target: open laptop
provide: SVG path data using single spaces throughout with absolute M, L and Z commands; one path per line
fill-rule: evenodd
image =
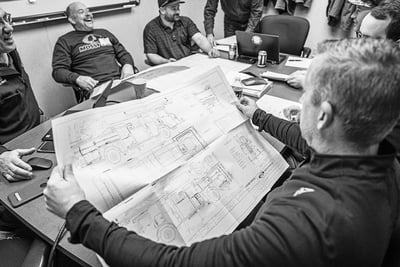
M 241 31 L 236 31 L 236 36 L 238 48 L 239 60 L 250 61 L 248 62 L 255 63 L 258 57 L 258 53 L 261 49 L 267 52 L 267 60 L 275 64 L 278 64 L 283 61 L 286 57 L 285 55 L 280 55 L 279 36 L 259 33 L 253 33 Z

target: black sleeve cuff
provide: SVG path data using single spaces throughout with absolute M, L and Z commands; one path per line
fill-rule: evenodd
M 70 231 L 71 237 L 70 235 L 69 241 L 72 243 L 81 243 L 80 237 L 79 232 L 80 234 L 80 228 L 82 224 L 85 220 L 88 215 L 92 213 L 100 213 L 91 203 L 86 200 L 82 200 L 74 205 L 67 213 L 66 216 L 66 228 Z
M 267 113 L 264 111 L 260 109 L 257 109 L 254 113 L 252 119 L 252 121 L 254 125 L 258 126 L 258 131 L 262 132 L 265 127 L 265 125 L 269 119 L 272 115 Z

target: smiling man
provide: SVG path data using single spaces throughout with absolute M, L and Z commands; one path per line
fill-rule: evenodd
M 184 16 L 180 16 L 180 3 L 184 3 L 183 1 L 175 0 L 158 0 L 159 8 L 159 16 L 150 21 L 146 26 L 143 33 L 144 48 L 144 52 L 150 65 L 157 65 L 177 60 L 192 54 L 192 42 L 196 45 L 211 57 L 218 57 L 219 53 L 217 49 L 213 48 L 208 41 L 205 36 L 202 35 L 193 21 L 189 18 Z
M 73 2 L 67 7 L 66 12 L 67 17 L 74 30 L 60 37 L 55 45 L 52 62 L 53 70 L 52 76 L 57 82 L 65 84 L 72 84 L 78 101 L 79 102 L 87 98 L 93 88 L 100 83 L 106 82 L 114 78 L 124 78 L 130 75 L 134 74 L 134 65 L 133 58 L 115 36 L 107 30 L 103 29 L 94 29 L 93 15 L 83 3 L 77 2 Z
M 18 149 L 9 151 L 1 145 L 22 134 L 40 123 L 40 109 L 33 93 L 28 75 L 25 71 L 18 53 L 16 49 L 16 44 L 13 35 L 13 28 L 11 25 L 11 15 L 0 8 L 0 110 L 0 172 L 4 177 L 10 181 L 29 179 L 32 177 L 32 170 L 30 166 L 21 159 L 22 156 L 32 154 L 35 150 L 34 148 L 28 149 Z

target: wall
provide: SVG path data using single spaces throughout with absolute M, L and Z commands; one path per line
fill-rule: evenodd
M 42 108 L 49 117 L 59 113 L 75 104 L 72 89 L 56 83 L 51 76 L 51 60 L 53 47 L 58 37 L 73 28 L 66 22 L 50 22 L 27 27 L 19 27 L 15 29 L 14 36 L 19 51 L 27 71 L 29 73 L 34 90 L 39 103 Z M 148 67 L 144 62 L 142 35 L 143 30 L 148 21 L 158 15 L 158 6 L 156 0 L 142 0 L 140 5 L 128 11 L 118 12 L 95 17 L 95 26 L 108 29 L 115 34 L 133 56 L 138 69 L 143 70 Z M 314 0 L 311 10 L 297 9 L 295 14 L 307 17 L 311 23 L 311 27 L 309 36 L 306 45 L 312 48 L 316 47 L 317 42 L 327 38 L 332 38 L 344 36 L 342 31 L 332 32 L 326 23 L 325 10 L 328 0 Z M 181 5 L 181 15 L 185 15 L 191 17 L 197 25 L 200 30 L 204 33 L 203 19 L 203 11 L 206 0 L 186 0 L 186 3 Z M 217 14 L 215 34 L 217 38 L 223 38 L 223 13 L 220 9 Z M 270 4 L 265 10 L 265 14 L 275 13 Z

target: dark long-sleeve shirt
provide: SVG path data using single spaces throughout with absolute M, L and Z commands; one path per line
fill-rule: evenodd
M 263 0 L 220 0 L 222 9 L 225 14 L 225 16 L 229 18 L 229 20 L 241 23 L 247 23 L 247 31 L 253 31 L 256 26 L 260 20 L 263 10 Z M 204 9 L 204 23 L 206 34 L 213 34 L 214 24 L 214 19 L 217 11 L 218 5 L 219 0 L 208 0 Z
M 18 52 L 15 50 L 9 53 L 9 60 L 11 64 L 7 66 L 3 64 L 0 64 L 0 144 L 3 144 L 18 136 L 36 126 L 40 123 L 40 110 L 32 90 L 28 74 L 26 73 L 19 56 Z
M 72 31 L 60 37 L 57 41 L 54 48 L 52 63 L 53 70 L 52 75 L 55 80 L 60 83 L 74 84 L 79 75 L 88 76 L 101 82 L 107 81 L 111 79 L 120 77 L 120 67 L 118 63 L 122 66 L 126 64 L 130 64 L 134 66 L 133 58 L 129 53 L 114 35 L 105 29 L 95 29 L 91 32 L 77 31 Z
M 400 187 L 400 167 L 395 158 L 394 148 L 386 141 L 380 145 L 378 156 L 341 156 L 318 154 L 313 151 L 310 158 L 299 168 L 295 170 L 290 178 L 282 185 L 270 193 L 251 225 L 231 234 L 196 243 L 188 247 L 175 247 L 154 242 L 104 219 L 100 213 L 88 201 L 82 201 L 74 205 L 67 215 L 67 227 L 71 233 L 71 242 L 76 243 L 80 242 L 100 254 L 110 266 L 216 266 L 286 266 L 399 266 L 399 261 L 394 261 L 398 254 L 400 241 Z M 292 123 L 263 117 L 270 116 L 258 110 L 255 122 L 264 129 L 268 129 L 281 140 L 290 142 L 296 150 L 303 151 L 305 147 L 299 136 L 299 127 Z

